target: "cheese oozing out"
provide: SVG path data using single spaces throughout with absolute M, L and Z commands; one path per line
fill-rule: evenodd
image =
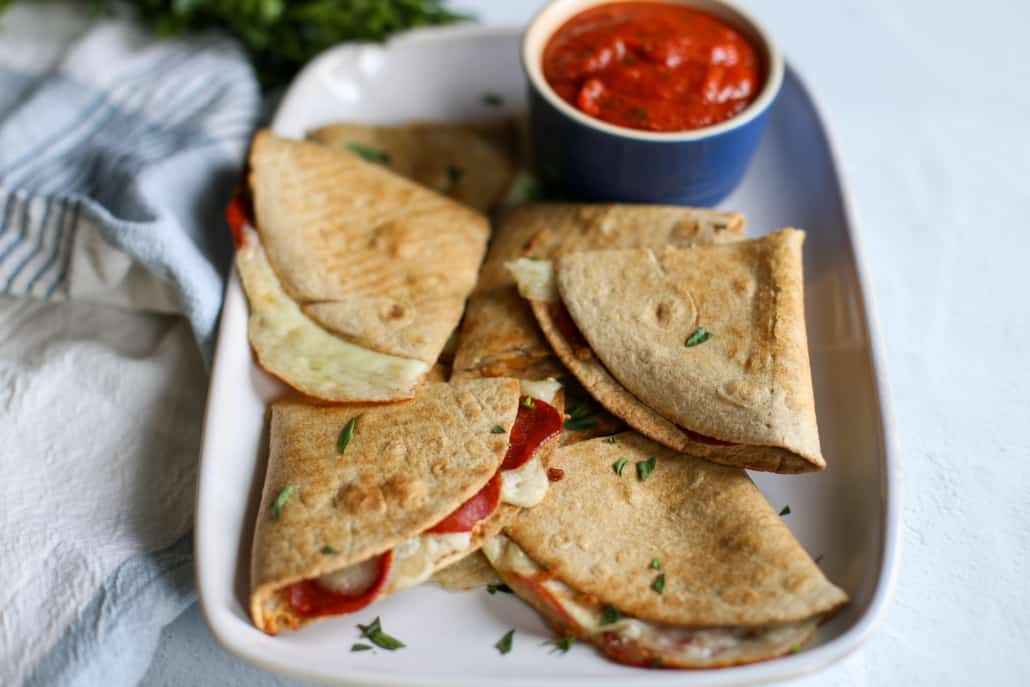
M 506 268 L 510 271 L 516 281 L 519 293 L 524 299 L 552 303 L 560 302 L 559 294 L 555 282 L 553 263 L 549 260 L 543 260 L 527 258 L 520 258 L 506 263 Z
M 461 532 L 457 533 L 425 533 L 401 543 L 394 548 L 394 561 L 383 592 L 390 593 L 415 586 L 422 583 L 449 559 L 458 560 L 471 546 L 472 532 Z
M 499 535 L 484 544 L 482 550 L 500 576 L 510 582 L 519 594 L 534 594 L 533 588 L 516 583 L 518 578 L 535 578 L 550 599 L 576 627 L 570 629 L 586 639 L 604 637 L 609 646 L 622 644 L 627 655 L 659 657 L 668 666 L 699 667 L 745 663 L 780 655 L 795 650 L 810 637 L 818 622 L 818 618 L 754 627 L 692 627 L 672 625 L 623 616 L 614 623 L 602 624 L 605 605 L 599 602 L 591 603 L 573 589 L 553 576 L 547 576 L 545 569 L 534 561 L 516 544 L 505 535 Z
M 410 398 L 430 367 L 424 362 L 381 353 L 351 343 L 328 332 L 308 317 L 283 289 L 253 228 L 243 227 L 243 244 L 237 249 L 237 267 L 250 303 L 249 338 L 262 367 L 301 391 L 325 400 L 342 401 L 384 401 Z
M 319 585 L 336 592 L 348 596 L 357 596 L 367 590 L 377 581 L 380 571 L 379 557 L 374 557 L 369 559 L 321 576 L 317 580 Z
M 532 507 L 541 502 L 546 495 L 549 483 L 545 468 L 539 457 L 535 456 L 519 467 L 511 470 L 502 470 L 500 474 L 502 483 L 501 492 L 501 501 L 521 507 Z M 562 385 L 552 377 L 540 381 L 520 380 L 520 393 L 552 405 Z

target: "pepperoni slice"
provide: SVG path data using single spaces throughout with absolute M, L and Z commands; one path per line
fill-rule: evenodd
M 392 565 L 393 551 L 389 550 L 379 558 L 379 572 L 376 581 L 366 589 L 355 595 L 346 595 L 323 587 L 314 579 L 303 580 L 290 585 L 287 590 L 287 597 L 290 607 L 297 613 L 305 617 L 314 617 L 347 614 L 356 612 L 368 606 L 378 595 L 386 581 Z
M 521 397 L 516 420 L 509 436 L 510 444 L 500 469 L 505 470 L 517 469 L 531 459 L 542 444 L 559 435 L 562 429 L 562 419 L 560 413 L 551 405 L 538 399 L 532 399 L 532 408 L 525 404 L 527 396 Z
M 242 188 L 236 191 L 225 211 L 225 216 L 237 248 L 241 247 L 243 243 L 243 227 L 249 224 L 253 226 L 252 213 L 251 205 L 249 199 Z
M 501 482 L 499 474 L 495 474 L 489 482 L 476 494 L 465 502 L 456 510 L 437 524 L 425 531 L 438 534 L 467 532 L 471 531 L 475 525 L 493 513 L 499 504 L 501 491 Z

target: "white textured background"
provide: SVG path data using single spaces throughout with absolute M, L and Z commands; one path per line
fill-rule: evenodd
M 887 350 L 903 474 L 903 539 L 897 592 L 884 621 L 863 648 L 833 668 L 790 685 L 928 686 L 1030 684 L 1030 329 L 1030 56 L 1030 3 L 986 0 L 977 3 L 879 0 L 758 0 L 744 3 L 771 27 L 792 63 L 802 71 L 823 107 L 839 143 L 845 175 L 850 181 Z M 195 605 L 168 629 L 143 685 L 292 685 L 223 653 L 213 642 Z M 524 23 L 541 1 L 467 0 L 452 4 L 475 11 L 486 23 Z

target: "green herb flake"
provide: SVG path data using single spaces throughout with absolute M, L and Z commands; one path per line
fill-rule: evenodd
M 791 510 L 789 504 L 783 507 L 779 513 L 780 517 L 791 514 Z
M 452 187 L 457 186 L 463 177 L 465 172 L 462 168 L 454 165 L 448 165 L 447 170 L 447 174 Z
M 407 646 L 397 639 L 383 632 L 381 627 L 380 618 L 376 617 L 374 621 L 368 625 L 358 625 L 363 637 L 369 639 L 372 643 L 381 648 L 391 651 Z
M 483 94 L 481 99 L 484 105 L 497 108 L 503 106 L 505 100 L 498 93 L 488 92 Z
M 345 144 L 347 148 L 367 161 L 373 163 L 388 164 L 390 160 L 389 155 L 383 151 L 375 148 L 358 143 L 353 142 Z
M 659 559 L 656 558 L 651 560 L 649 567 L 654 570 L 659 571 L 661 570 L 661 564 Z
M 527 395 L 523 397 L 521 401 L 521 405 L 529 409 L 535 409 L 536 406 L 533 397 Z
M 574 638 L 571 636 L 564 636 L 550 642 L 553 648 L 551 649 L 550 653 L 556 653 L 566 654 L 571 648 L 574 643 Z
M 651 585 L 651 589 L 657 593 L 661 595 L 664 591 L 666 583 L 666 578 L 664 573 L 660 573 L 654 580 Z
M 494 647 L 503 655 L 507 654 L 511 651 L 515 630 L 513 629 L 507 632 L 499 641 L 494 644 Z
M 563 424 L 564 428 L 571 431 L 580 431 L 590 429 L 597 425 L 599 420 L 597 415 L 586 415 L 588 416 L 565 420 Z
M 648 113 L 646 109 L 641 107 L 636 107 L 629 111 L 629 116 L 636 121 L 641 123 L 646 122 L 648 117 Z
M 591 410 L 590 406 L 586 403 L 580 404 L 569 413 L 569 418 L 575 420 L 583 417 L 589 415 Z
M 616 437 L 612 436 L 611 436 L 604 439 L 604 443 L 611 444 L 613 444 L 617 443 Z
M 334 555 L 340 552 L 332 546 L 327 545 L 320 548 L 320 552 L 325 555 Z
M 290 484 L 282 488 L 274 500 L 272 505 L 273 515 L 276 520 L 280 519 L 284 507 L 288 499 L 295 493 L 296 489 L 294 485 Z
M 618 458 L 612 465 L 613 471 L 619 476 L 621 476 L 625 467 L 628 464 L 628 460 L 625 458 Z
M 507 430 L 500 425 L 496 425 L 491 429 L 491 433 L 496 434 L 506 434 Z
M 498 592 L 509 594 L 513 594 L 513 590 L 507 585 L 502 583 L 503 584 L 487 584 L 487 592 L 492 595 Z
M 337 442 L 337 450 L 341 455 L 346 449 L 351 442 L 353 438 L 356 426 L 357 416 L 349 420 L 340 433 Z
M 709 340 L 713 335 L 703 327 L 698 327 L 694 332 L 689 335 L 685 342 L 685 347 L 693 347 L 701 344 Z
M 354 643 L 351 647 L 350 652 L 360 652 L 372 650 L 373 647 L 370 645 L 362 643 Z
M 663 663 L 661 657 L 653 657 L 650 661 L 650 667 L 655 668 L 662 667 Z
M 800 652 L 802 648 L 798 645 L 793 645 L 790 649 L 790 653 L 792 654 L 796 654 Z
M 636 466 L 637 474 L 640 481 L 644 481 L 649 477 L 656 467 L 657 459 L 654 455 L 652 457 L 644 461 L 637 461 Z
M 606 604 L 602 612 L 602 616 L 599 624 L 602 626 L 610 625 L 619 622 L 621 619 L 621 614 L 612 604 Z

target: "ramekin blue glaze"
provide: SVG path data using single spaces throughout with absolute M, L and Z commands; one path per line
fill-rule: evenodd
M 765 65 L 765 82 L 756 100 L 737 116 L 714 126 L 682 132 L 659 133 L 624 128 L 591 118 L 560 98 L 545 81 L 540 64 L 543 49 L 551 35 L 564 22 L 583 10 L 612 0 L 556 0 L 543 8 L 530 24 L 523 39 L 522 61 L 529 85 L 528 101 L 531 144 L 535 169 L 544 185 L 571 199 L 605 202 L 625 202 L 711 206 L 728 196 L 742 180 L 762 136 L 768 112 L 778 94 L 783 78 L 783 59 L 764 27 L 732 3 L 713 0 L 664 0 L 704 10 L 731 24 L 749 38 L 762 54 Z

